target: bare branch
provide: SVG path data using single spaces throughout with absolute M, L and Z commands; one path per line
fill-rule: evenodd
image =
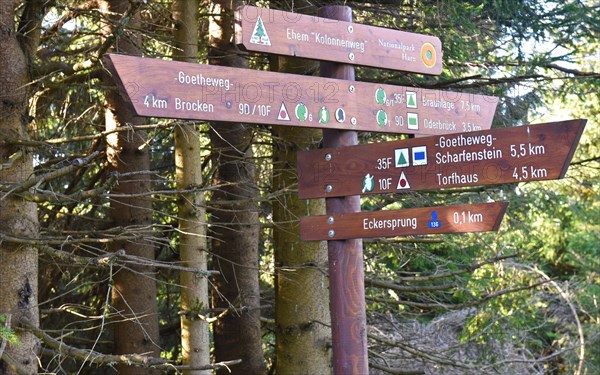
M 424 286 L 405 286 L 399 285 L 394 282 L 387 281 L 378 279 L 365 278 L 365 285 L 383 288 L 387 289 L 391 289 L 403 292 L 419 292 L 434 291 L 447 290 L 456 287 L 456 283 L 438 285 Z
M 74 159 L 71 164 L 67 166 L 47 173 L 42 175 L 33 177 L 25 181 L 21 184 L 14 188 L 8 192 L 14 194 L 26 191 L 27 190 L 32 187 L 72 173 L 81 167 L 87 165 L 91 161 L 95 159 L 101 155 L 101 153 L 97 151 L 84 158 Z
M 117 364 L 147 368 L 152 368 L 166 370 L 197 370 L 227 368 L 234 365 L 241 363 L 241 359 L 216 363 L 204 366 L 180 366 L 162 358 L 151 357 L 137 354 L 130 354 L 112 355 L 100 353 L 92 350 L 82 349 L 66 345 L 65 343 L 54 338 L 47 334 L 42 330 L 26 322 L 20 322 L 21 329 L 30 331 L 48 346 L 64 355 L 79 361 L 83 361 L 100 366 L 113 366 Z
M 539 286 L 549 283 L 549 280 L 545 280 L 534 284 L 513 288 L 506 288 L 493 293 L 487 294 L 473 301 L 459 304 L 451 304 L 438 302 L 432 303 L 427 303 L 403 300 L 397 300 L 375 297 L 365 297 L 369 301 L 392 304 L 406 305 L 422 309 L 430 309 L 441 308 L 451 310 L 456 310 L 478 306 L 488 301 L 506 294 L 514 293 L 520 291 L 534 289 Z
M 369 365 L 372 369 L 373 368 L 395 375 L 423 375 L 426 373 L 423 371 L 407 371 L 395 368 L 392 368 L 379 365 L 375 363 L 370 362 Z
M 471 369 L 473 370 L 477 368 L 471 364 L 465 363 L 458 363 L 457 361 L 447 358 L 442 357 L 422 351 L 409 345 L 397 342 L 394 342 L 384 339 L 373 334 L 367 334 L 368 339 L 369 338 L 390 346 L 397 347 L 413 355 L 430 361 L 436 363 L 466 369 Z
M 468 265 L 464 268 L 460 270 L 448 272 L 429 275 L 420 276 L 412 277 L 403 277 L 397 278 L 396 282 L 418 282 L 429 281 L 442 278 L 455 276 L 466 273 L 471 272 L 485 265 L 494 263 L 499 261 L 517 257 L 523 254 L 521 253 L 515 253 L 513 254 L 504 255 L 491 258 L 479 263 L 471 265 Z

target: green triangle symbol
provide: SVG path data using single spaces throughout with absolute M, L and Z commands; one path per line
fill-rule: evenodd
M 401 152 L 399 157 L 398 162 L 397 164 L 399 165 L 403 165 L 407 164 L 407 162 L 404 156 L 404 153 Z
M 408 105 L 411 106 L 415 106 L 415 100 L 414 102 L 415 97 L 412 95 L 410 95 L 409 98 Z

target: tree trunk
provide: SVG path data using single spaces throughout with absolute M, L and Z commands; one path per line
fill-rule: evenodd
M 200 366 L 210 364 L 210 345 L 208 323 L 199 316 L 207 316 L 209 308 L 207 279 L 189 272 L 182 272 L 180 277 L 181 285 L 181 312 L 181 340 L 183 365 Z M 180 259 L 183 266 L 203 270 L 207 269 L 206 213 L 203 192 L 180 193 L 178 201 L 179 239 Z M 175 126 L 175 154 L 177 189 L 188 190 L 202 186 L 202 166 L 199 127 L 190 123 Z M 177 48 L 174 53 L 174 59 L 181 61 L 196 62 L 198 51 L 198 0 L 175 0 L 173 4 L 173 18 L 175 22 L 175 43 Z M 210 370 L 202 371 L 184 371 L 183 374 L 205 375 L 212 374 Z
M 258 256 L 259 228 L 257 200 L 258 196 L 252 147 L 253 135 L 252 125 L 237 123 L 214 123 L 210 133 L 213 160 L 217 169 L 215 183 L 221 187 L 214 192 L 210 206 L 212 221 L 212 250 L 214 254 L 214 266 L 221 274 L 214 278 L 213 307 L 230 309 L 214 324 L 215 361 L 242 359 L 242 364 L 231 367 L 232 374 L 261 374 L 266 371 L 262 351 L 260 317 L 260 297 L 258 275 Z M 214 1 L 210 29 L 210 49 L 211 63 L 217 65 L 240 67 L 247 67 L 246 60 L 240 57 L 232 41 L 234 21 L 233 9 L 242 2 Z M 225 368 L 218 373 L 229 373 Z
M 39 32 L 39 22 L 43 14 L 42 5 L 34 1 L 24 6 L 19 30 L 15 30 L 15 9 L 17 2 L 9 0 L 0 0 L 0 184 L 7 188 L 18 185 L 33 175 L 33 153 L 25 147 L 15 145 L 19 141 L 27 141 L 29 85 L 30 79 L 29 71 L 32 52 L 37 48 Z M 38 256 L 37 249 L 28 245 L 22 245 L 0 239 L 0 315 L 5 319 L 2 326 L 14 329 L 23 321 L 39 328 L 38 295 Z M 26 201 L 15 195 L 0 193 L 0 235 L 28 239 L 35 239 L 39 232 L 36 205 Z M 37 355 L 40 350 L 39 342 L 33 334 L 16 328 L 17 344 L 11 344 L 0 337 L 0 374 L 37 373 Z
M 324 199 L 300 200 L 292 187 L 297 184 L 297 151 L 316 148 L 323 137 L 320 129 L 279 126 L 273 127 L 274 141 L 273 185 L 275 191 L 282 191 L 273 202 L 273 219 L 277 229 L 274 233 L 276 311 L 276 374 L 318 374 L 323 375 L 331 373 L 331 337 L 327 270 L 328 264 L 326 242 L 301 242 L 299 236 L 298 217 L 325 214 L 325 203 Z M 318 63 L 306 60 L 280 57 L 278 71 L 287 73 L 307 74 L 318 69 Z M 304 6 L 301 1 L 298 7 Z
M 298 218 L 302 216 L 326 214 L 324 200 L 299 200 L 295 191 L 291 187 L 297 183 L 296 166 L 296 151 L 309 149 L 311 145 L 320 140 L 321 135 L 319 130 L 315 131 L 291 127 L 279 127 L 273 131 L 276 136 L 274 154 L 274 188 L 279 191 L 288 190 L 276 198 L 273 205 L 273 218 L 277 229 L 274 233 L 275 265 L 276 279 L 276 342 L 277 374 L 328 374 L 331 370 L 331 339 L 327 269 L 327 251 L 326 242 L 301 242 L 299 238 Z
M 134 195 L 148 192 L 151 188 L 150 176 L 146 174 L 122 175 L 129 172 L 145 171 L 149 170 L 149 153 L 147 147 L 147 132 L 138 130 L 129 130 L 113 133 L 109 138 L 108 160 L 121 177 L 113 193 L 127 197 L 112 199 L 111 204 L 111 219 L 115 226 L 139 235 L 135 241 L 118 242 L 114 244 L 114 250 L 124 249 L 127 254 L 154 260 L 154 247 L 152 243 L 152 201 Z M 115 275 L 112 292 L 112 305 L 117 314 L 114 324 L 114 353 L 119 354 L 135 353 L 158 357 L 160 353 L 159 332 L 157 310 L 157 294 L 154 269 L 146 266 L 133 266 L 119 269 Z M 115 91 L 107 92 L 106 129 L 111 130 L 129 124 L 144 124 L 144 119 L 135 116 L 129 109 Z M 107 25 L 104 35 L 119 35 L 115 46 L 116 52 L 139 56 L 141 39 L 137 32 L 125 33 L 116 33 L 111 25 Z M 101 3 L 104 11 L 109 12 L 113 21 L 118 21 L 131 5 L 128 0 L 109 0 Z M 118 366 L 119 374 L 149 374 L 158 372 L 152 370 L 127 366 Z M 130 28 L 139 26 L 139 15 L 134 15 L 129 23 Z

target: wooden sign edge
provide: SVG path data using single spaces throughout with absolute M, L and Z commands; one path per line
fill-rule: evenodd
M 115 83 L 118 92 L 121 97 L 121 99 L 126 105 L 131 112 L 136 114 L 137 116 L 144 117 L 144 116 L 139 114 L 134 105 L 131 101 L 127 92 L 126 93 L 125 85 L 121 77 L 118 73 L 116 66 L 114 65 L 113 58 L 117 58 L 117 60 L 119 56 L 130 57 L 142 57 L 138 56 L 133 56 L 121 54 L 109 53 L 110 54 L 105 54 L 102 58 L 103 63 L 110 74 Z
M 234 43 L 237 48 L 244 52 L 250 52 L 243 43 L 243 31 L 241 23 L 241 15 L 242 9 L 248 5 L 240 5 L 235 9 L 234 14 Z
M 577 121 L 579 122 L 577 131 L 575 135 L 574 140 L 569 151 L 566 156 L 565 162 L 561 171 L 559 175 L 559 179 L 564 178 L 569 167 L 582 135 L 584 130 L 587 123 L 587 119 L 578 119 L 569 120 L 573 122 Z
M 498 231 L 504 217 L 508 208 L 510 202 L 508 201 L 502 201 L 498 202 L 492 202 L 495 203 L 501 203 L 501 207 L 497 217 L 497 219 L 494 225 L 490 231 Z

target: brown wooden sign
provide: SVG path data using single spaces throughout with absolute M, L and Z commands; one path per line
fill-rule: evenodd
M 448 206 L 382 211 L 302 217 L 300 223 L 301 239 L 306 241 L 317 240 L 339 240 L 361 238 L 394 237 L 398 236 L 497 231 L 508 206 L 508 202 L 482 203 L 481 204 Z
M 341 149 L 325 149 L 298 153 L 299 194 L 300 198 L 312 198 L 402 192 L 458 187 L 556 179 L 564 176 L 587 120 L 580 119 L 543 124 L 489 130 L 465 134 L 447 135 L 355 146 Z
M 325 18 L 250 6 L 241 6 L 236 13 L 236 43 L 245 50 L 344 63 L 433 75 L 442 74 L 442 50 L 439 38 L 431 36 Z
M 330 129 L 413 134 L 446 134 L 486 129 L 490 129 L 498 98 L 480 95 L 413 88 L 271 72 L 170 61 L 119 55 L 108 55 L 105 60 L 125 97 L 139 116 L 294 126 Z

